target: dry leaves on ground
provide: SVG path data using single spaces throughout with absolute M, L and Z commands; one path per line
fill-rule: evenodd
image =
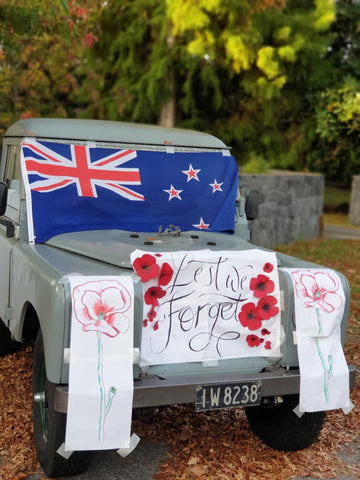
M 6 356 L 0 359 L 0 419 L 1 423 L 0 436 L 0 478 L 6 480 L 23 480 L 26 473 L 38 470 L 35 452 L 33 446 L 33 429 L 31 403 L 32 353 L 32 348 L 28 347 L 14 354 Z

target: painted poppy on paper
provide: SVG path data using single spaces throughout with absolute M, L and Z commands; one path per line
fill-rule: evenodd
M 257 312 L 259 316 L 262 320 L 267 320 L 276 315 L 279 313 L 279 308 L 276 306 L 277 300 L 274 296 L 268 295 L 269 296 L 262 297 L 259 301 L 257 307 Z
M 333 275 L 329 272 L 297 271 L 291 273 L 294 280 L 296 293 L 303 303 L 305 308 L 312 307 L 330 313 L 342 305 L 342 298 L 337 292 L 339 288 L 339 282 L 336 276 Z
M 267 264 L 266 262 L 263 268 L 263 271 L 267 273 L 271 273 L 273 271 L 274 267 L 271 263 L 267 262 Z
M 246 336 L 246 341 L 250 347 L 255 347 L 259 346 L 262 342 L 263 339 L 260 339 L 257 335 L 253 334 Z
M 261 328 L 262 324 L 262 321 L 258 313 L 257 308 L 254 303 L 250 302 L 243 305 L 240 312 L 238 316 L 240 322 L 242 326 L 248 328 L 252 331 Z
M 260 298 L 264 297 L 269 294 L 273 292 L 275 288 L 275 284 L 274 283 L 268 276 L 261 274 L 258 275 L 258 276 L 251 279 L 250 282 L 250 289 L 253 290 L 254 294 L 255 297 Z
M 148 319 L 151 323 L 153 321 L 157 314 L 155 310 L 154 305 L 149 312 L 148 315 Z
M 129 326 L 129 322 L 128 318 L 124 313 L 131 307 L 131 296 L 127 289 L 117 280 L 101 280 L 97 281 L 90 281 L 75 287 L 73 291 L 74 311 L 76 318 L 82 325 L 83 331 L 96 331 L 104 334 L 110 337 L 114 337 L 121 333 L 126 332 Z
M 164 263 L 161 268 L 160 271 L 160 273 L 158 281 L 158 285 L 166 286 L 170 281 L 173 275 L 173 270 L 171 266 L 167 263 Z
M 135 259 L 133 263 L 133 266 L 137 274 L 140 278 L 142 282 L 146 282 L 158 276 L 160 269 L 159 265 L 156 263 L 156 259 L 153 255 L 145 254 L 143 256 Z
M 270 350 L 271 348 L 271 341 L 266 341 L 264 347 L 265 349 Z
M 149 305 L 158 306 L 159 304 L 158 299 L 163 297 L 166 293 L 166 291 L 159 287 L 155 286 L 151 287 L 149 287 L 144 296 L 145 303 Z

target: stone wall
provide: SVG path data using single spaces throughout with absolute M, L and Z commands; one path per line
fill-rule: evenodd
M 258 217 L 252 222 L 251 233 L 251 239 L 252 243 L 268 248 L 272 248 L 280 244 L 294 242 L 299 239 L 306 240 L 316 238 L 320 235 L 320 227 L 322 219 L 324 187 L 324 179 L 322 175 L 314 174 L 302 174 L 290 172 L 282 172 L 274 171 L 267 175 L 239 174 L 239 186 L 241 192 L 256 190 L 261 193 L 261 202 L 259 206 Z
M 350 202 L 349 218 L 349 222 L 355 225 L 360 225 L 360 175 L 354 175 L 352 179 L 351 197 Z

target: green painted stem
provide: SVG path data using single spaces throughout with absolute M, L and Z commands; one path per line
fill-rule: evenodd
M 315 341 L 318 354 L 324 371 L 324 390 L 325 400 L 327 404 L 328 402 L 328 378 L 327 371 L 325 363 L 321 350 L 319 346 L 318 339 L 319 338 L 315 337 Z
M 320 315 L 319 309 L 316 308 L 316 313 L 318 322 L 318 326 L 319 330 L 318 329 L 318 334 L 321 335 L 322 331 L 322 329 Z
M 115 398 L 116 392 L 116 388 L 113 386 L 111 386 L 109 390 L 108 400 L 107 401 L 105 411 L 105 416 L 107 416 L 110 410 L 112 403 L 114 396 Z
M 98 438 L 99 442 L 104 442 L 104 432 L 105 412 L 106 406 L 105 408 L 105 403 L 104 396 L 105 388 L 103 378 L 102 346 L 101 337 L 101 332 L 97 332 L 98 346 L 98 365 L 97 369 L 98 373 L 98 379 L 100 391 L 100 408 L 99 417 Z
M 328 355 L 328 368 L 327 366 L 319 345 L 319 341 L 317 337 L 315 337 L 315 341 L 317 350 L 324 372 L 324 394 L 326 402 L 327 403 L 328 403 L 329 397 L 328 386 L 330 377 L 332 376 L 332 367 L 333 369 L 332 360 L 333 360 L 332 355 Z M 321 335 L 322 331 L 322 329 L 319 309 L 316 309 L 316 313 L 317 317 L 319 330 L 318 331 L 319 335 Z

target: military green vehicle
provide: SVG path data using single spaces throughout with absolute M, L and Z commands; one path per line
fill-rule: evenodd
M 53 477 L 78 474 L 87 469 L 91 452 L 76 451 L 67 459 L 58 452 L 65 439 L 69 368 L 65 352 L 70 347 L 71 325 L 71 293 L 66 278 L 70 275 L 131 275 L 134 280 L 135 301 L 134 320 L 134 348 L 141 348 L 144 316 L 142 291 L 129 257 L 136 249 L 159 255 L 163 252 L 229 251 L 238 252 L 259 250 L 250 240 L 251 221 L 256 216 L 258 197 L 254 192 L 245 195 L 238 191 L 236 165 L 227 146 L 214 136 L 194 131 L 103 121 L 61 119 L 28 119 L 15 122 L 4 134 L 0 172 L 0 304 L 1 330 L 0 351 L 2 355 L 10 353 L 23 341 L 34 340 L 33 398 L 35 442 L 38 458 L 46 475 Z M 292 411 L 299 403 L 300 376 L 297 347 L 294 343 L 294 288 L 289 276 L 281 268 L 315 268 L 313 264 L 277 253 L 281 298 L 281 342 L 279 356 L 254 355 L 240 358 L 224 358 L 211 362 L 179 362 L 142 366 L 134 363 L 134 385 L 133 408 L 139 410 L 176 404 L 192 403 L 197 410 L 244 406 L 252 429 L 267 445 L 280 450 L 297 450 L 311 445 L 319 436 L 326 412 L 308 412 L 299 417 Z M 349 286 L 345 277 L 339 274 L 346 300 L 341 325 L 341 341 L 344 341 L 350 302 Z M 110 164 L 115 176 L 103 176 L 92 171 Z M 209 391 L 218 387 L 214 400 L 204 400 Z M 251 400 L 246 392 L 250 385 L 257 385 Z M 349 366 L 350 384 L 354 383 L 355 369 Z M 207 188 L 199 191 L 203 177 Z M 61 174 L 51 170 L 60 166 Z M 24 168 L 29 176 L 24 183 Z

